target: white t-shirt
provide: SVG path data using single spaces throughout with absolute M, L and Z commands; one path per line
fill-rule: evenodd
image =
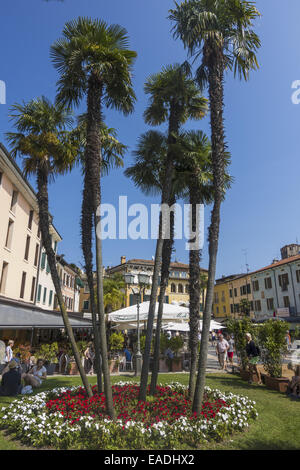
M 229 346 L 228 342 L 224 339 L 222 341 L 218 341 L 217 345 L 217 349 L 219 353 L 224 353 L 227 349 Z
M 11 346 L 7 346 L 6 349 L 6 356 L 5 360 L 6 362 L 10 362 L 12 360 L 13 356 L 13 352 Z
M 34 366 L 33 369 L 33 373 L 34 377 L 38 379 L 41 385 L 42 381 L 42 375 L 46 373 L 46 369 L 43 365 L 38 371 L 37 366 Z

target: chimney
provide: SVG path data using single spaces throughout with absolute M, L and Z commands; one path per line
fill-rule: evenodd
M 125 264 L 126 262 L 126 256 L 121 256 L 121 264 Z

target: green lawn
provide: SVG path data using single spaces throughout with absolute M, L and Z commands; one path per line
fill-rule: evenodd
M 234 435 L 229 440 L 219 444 L 209 444 L 205 449 L 228 449 L 251 450 L 261 449 L 278 450 L 291 450 L 300 449 L 300 400 L 295 401 L 277 392 L 268 390 L 263 386 L 253 385 L 249 385 L 238 377 L 230 374 L 219 374 L 207 374 L 207 385 L 213 388 L 217 388 L 225 392 L 229 391 L 236 394 L 248 396 L 251 399 L 256 401 L 259 415 L 257 421 L 251 425 L 249 430 L 244 433 Z M 44 385 L 38 390 L 40 391 L 59 386 L 79 385 L 81 380 L 77 377 L 49 377 Z M 0 450 L 7 450 L 26 449 L 3 432 L 0 432 Z M 188 383 L 188 374 L 160 374 L 159 379 L 159 383 L 168 383 L 173 381 L 177 381 L 186 384 Z M 120 380 L 135 380 L 133 377 L 115 376 L 111 378 L 114 383 Z M 0 397 L 0 406 L 9 403 L 12 399 L 4 397 Z M 97 381 L 94 377 L 90 379 L 93 384 Z

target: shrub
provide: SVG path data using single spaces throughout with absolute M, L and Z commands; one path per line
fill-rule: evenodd
M 176 337 L 172 337 L 169 341 L 169 347 L 170 347 L 173 352 L 174 350 L 175 357 L 178 355 L 179 351 L 183 348 L 184 342 L 181 336 L 174 336 Z
M 109 339 L 109 344 L 112 351 L 118 351 L 123 349 L 124 343 L 124 337 L 122 333 L 120 331 L 119 333 L 115 332 L 113 333 L 112 333 Z
M 280 320 L 267 320 L 259 329 L 259 341 L 262 352 L 262 359 L 264 367 L 270 376 L 276 378 L 280 378 L 282 375 L 282 370 L 283 356 L 287 349 L 286 337 L 287 327 L 287 323 Z
M 59 351 L 58 348 L 58 344 L 59 343 L 55 342 L 51 344 L 42 344 L 38 350 L 36 351 L 36 355 L 37 359 L 43 359 L 44 362 L 52 363 L 56 363 L 59 361 L 58 360 L 57 356 Z

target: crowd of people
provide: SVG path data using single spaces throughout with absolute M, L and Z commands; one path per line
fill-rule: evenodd
M 5 366 L 2 372 L 2 378 L 0 388 L 0 396 L 15 396 L 21 393 L 30 393 L 33 389 L 41 386 L 43 381 L 47 378 L 47 372 L 42 359 L 37 360 L 36 364 L 32 363 L 26 373 L 22 372 L 20 360 L 18 357 L 14 357 L 13 351 L 14 341 L 9 339 L 5 352 Z

